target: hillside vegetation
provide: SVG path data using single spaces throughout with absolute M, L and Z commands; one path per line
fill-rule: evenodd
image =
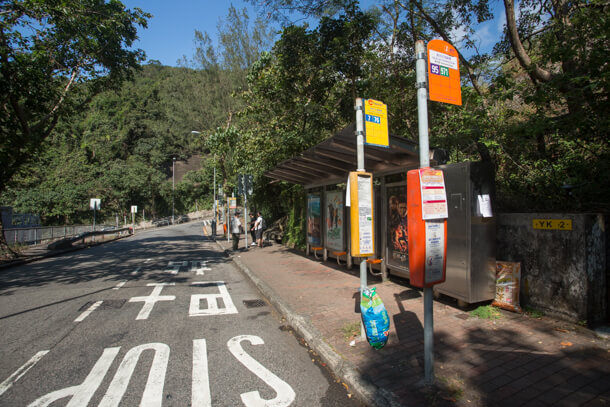
M 457 45 L 461 55 L 463 107 L 429 102 L 431 145 L 446 149 L 452 162 L 481 159 L 495 164 L 498 193 L 497 209 L 501 211 L 608 211 L 610 207 L 609 87 L 610 7 L 601 1 L 522 1 L 516 11 L 512 0 L 503 1 L 507 24 L 505 34 L 490 52 L 479 53 L 475 34 L 469 27 L 492 17 L 486 1 L 408 2 L 385 0 L 371 10 L 361 10 L 357 1 L 270 1 L 260 2 L 266 15 L 284 25 L 273 41 L 271 29 L 259 19 L 252 22 L 245 12 L 232 8 L 218 34 L 220 47 L 214 49 L 208 33 L 197 32 L 198 51 L 176 68 L 150 61 L 138 69 L 131 68 L 130 80 L 92 95 L 82 107 L 61 115 L 52 131 L 21 161 L 0 192 L 0 203 L 13 206 L 16 212 L 39 213 L 46 224 L 89 221 L 88 201 L 93 197 L 102 198 L 102 216 L 124 215 L 133 204 L 155 217 L 170 215 L 173 199 L 178 213 L 212 205 L 213 168 L 225 193 L 234 192 L 239 172 L 254 174 L 256 190 L 250 202 L 274 218 L 288 214 L 290 229 L 302 228 L 302 188 L 284 183 L 271 183 L 261 175 L 281 161 L 315 145 L 354 120 L 354 98 L 369 97 L 384 101 L 388 106 L 391 133 L 417 142 L 417 113 L 414 53 L 414 41 L 441 38 L 453 42 L 452 33 L 462 28 L 466 38 Z M 277 12 L 289 7 L 316 19 L 317 27 L 292 23 Z M 5 120 L 1 122 L 3 136 L 18 131 Z M 180 173 L 172 189 L 172 166 L 174 157 Z M 86 80 L 74 86 L 85 94 Z M 11 114 L 7 100 L 2 101 L 6 114 Z M 180 171 L 197 161 L 189 172 Z

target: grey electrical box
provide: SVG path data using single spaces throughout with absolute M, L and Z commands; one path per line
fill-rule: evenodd
M 493 299 L 495 295 L 496 243 L 496 219 L 492 207 L 495 201 L 494 172 L 491 164 L 476 162 L 465 162 L 434 167 L 443 169 L 448 203 L 446 281 L 434 286 L 435 293 L 441 293 L 467 303 L 474 303 Z

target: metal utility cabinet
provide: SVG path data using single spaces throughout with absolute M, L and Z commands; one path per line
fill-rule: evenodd
M 494 177 L 493 167 L 489 164 L 478 162 L 466 162 L 440 166 L 444 173 L 448 204 L 446 282 L 434 286 L 435 295 L 440 293 L 454 298 L 463 303 L 474 303 L 493 299 L 495 295 L 496 229 L 495 215 L 491 210 L 491 205 L 495 199 Z

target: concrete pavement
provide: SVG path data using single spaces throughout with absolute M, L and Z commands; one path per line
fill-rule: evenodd
M 435 386 L 424 386 L 423 321 L 423 292 L 409 286 L 407 281 L 382 282 L 369 275 L 369 286 L 376 286 L 392 320 L 388 344 L 382 350 L 375 350 L 365 341 L 352 342 L 360 320 L 358 297 L 359 280 L 358 267 L 349 270 L 332 260 L 325 262 L 278 244 L 270 244 L 263 248 L 252 247 L 245 251 L 243 238 L 238 251 L 232 252 L 230 243 L 220 237 L 216 242 L 252 280 L 267 299 L 283 314 L 287 321 L 322 358 L 332 371 L 345 382 L 349 390 L 369 406 L 610 406 L 610 341 L 583 327 L 545 317 L 535 317 L 500 310 L 500 319 L 480 319 L 461 309 L 449 298 L 434 301 L 434 358 Z

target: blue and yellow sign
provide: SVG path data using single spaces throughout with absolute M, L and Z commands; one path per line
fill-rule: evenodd
M 389 147 L 389 138 L 387 114 L 387 106 L 383 102 L 371 99 L 365 99 L 364 104 L 365 132 L 366 137 L 365 142 L 367 144 L 386 147 Z

